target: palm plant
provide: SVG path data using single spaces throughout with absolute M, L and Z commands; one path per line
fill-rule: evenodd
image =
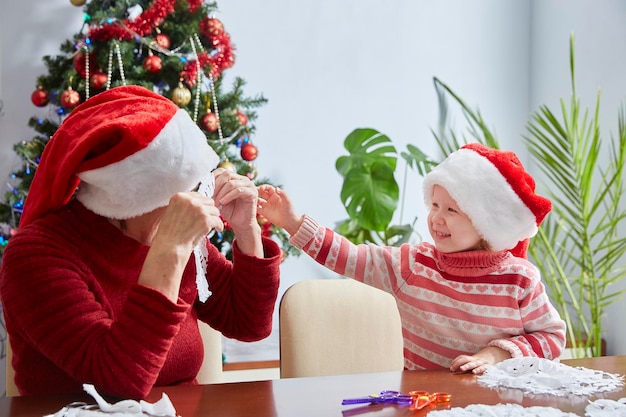
M 608 150 L 600 134 L 599 121 L 600 95 L 598 94 L 593 115 L 581 110 L 575 82 L 574 37 L 570 38 L 570 65 L 572 93 L 569 106 L 561 99 L 561 120 L 545 105 L 532 115 L 525 141 L 535 161 L 545 177 L 543 188 L 547 189 L 553 203 L 553 215 L 548 218 L 531 245 L 530 252 L 542 272 L 554 302 L 568 325 L 568 340 L 576 355 L 597 356 L 602 355 L 603 319 L 607 307 L 623 295 L 624 290 L 612 290 L 611 286 L 626 277 L 626 269 L 623 265 L 626 251 L 626 238 L 619 233 L 626 217 L 622 196 L 624 192 L 624 165 L 626 161 L 626 135 L 624 111 L 620 110 L 618 121 L 618 137 L 609 143 Z M 600 163 L 600 156 L 606 157 L 606 163 Z
M 570 66 L 572 90 L 569 106 L 561 99 L 561 121 L 548 106 L 542 106 L 532 115 L 528 125 L 528 132 L 523 139 L 543 177 L 538 179 L 538 187 L 550 197 L 553 203 L 553 212 L 548 216 L 531 242 L 529 253 L 532 261 L 539 269 L 555 306 L 567 324 L 568 342 L 575 356 L 600 356 L 603 352 L 603 321 L 607 307 L 622 297 L 625 289 L 613 290 L 612 286 L 626 277 L 626 268 L 622 265 L 626 257 L 626 239 L 623 235 L 626 216 L 624 193 L 624 166 L 626 162 L 626 116 L 624 110 L 619 111 L 618 136 L 607 144 L 600 135 L 599 122 L 599 95 L 592 115 L 587 111 L 582 112 L 575 85 L 574 36 L 570 40 Z M 477 141 L 498 149 L 498 141 L 478 110 L 473 110 L 449 87 L 435 77 L 435 86 L 439 99 L 440 117 L 439 130 L 433 134 L 441 152 L 445 157 L 464 143 Z M 347 169 L 343 157 L 338 160 L 338 169 L 344 177 L 343 203 L 351 201 L 350 196 L 360 195 L 361 200 L 384 201 L 389 190 L 397 194 L 397 182 L 387 171 L 384 186 L 366 178 L 376 172 L 364 162 L 368 159 L 364 157 Z M 468 135 L 459 138 L 447 125 L 448 95 L 458 104 L 468 124 Z M 437 163 L 415 147 L 409 146 L 409 152 L 401 154 L 407 161 L 407 167 L 417 168 L 422 175 Z M 372 212 L 353 208 L 347 212 L 351 218 L 343 224 L 357 225 L 361 237 L 368 234 Z M 364 136 L 362 141 L 351 140 L 350 156 L 366 152 L 367 137 L 381 134 L 371 129 L 356 129 Z M 387 223 L 382 222 L 377 225 L 382 236 L 394 235 Z M 386 154 L 396 157 L 396 152 L 385 135 Z M 386 209 L 397 209 L 397 195 L 391 204 Z M 370 164 L 374 161 L 377 153 L 372 152 Z M 606 163 L 599 163 L 601 156 L 606 158 Z

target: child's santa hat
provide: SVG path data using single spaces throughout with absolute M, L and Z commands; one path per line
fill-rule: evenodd
M 529 239 L 537 233 L 538 227 L 551 209 L 551 201 L 535 193 L 535 181 L 525 170 L 517 156 L 513 152 L 493 149 L 477 143 L 471 143 L 464 146 L 450 155 L 426 176 L 424 182 L 424 196 L 426 204 L 430 207 L 434 184 L 442 186 L 456 202 L 461 210 L 469 217 L 477 231 L 489 244 L 493 251 L 509 250 L 516 256 L 525 258 Z
M 137 216 L 167 205 L 171 197 L 178 192 L 190 191 L 218 165 L 219 158 L 207 142 L 206 137 L 185 111 L 166 98 L 143 87 L 135 86 L 122 86 L 102 92 L 75 108 L 63 122 L 45 147 L 26 200 L 19 226 L 26 225 L 66 204 L 76 191 L 76 198 L 90 210 L 108 218 L 125 219 Z

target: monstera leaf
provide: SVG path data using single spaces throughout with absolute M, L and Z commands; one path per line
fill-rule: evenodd
M 344 180 L 341 192 L 341 200 L 349 216 L 359 227 L 377 232 L 385 232 L 388 228 L 398 204 L 399 194 L 399 187 L 394 176 L 397 160 L 397 153 L 395 148 L 388 137 L 373 129 L 356 129 L 344 140 L 344 145 L 350 155 L 339 157 L 336 162 L 336 169 L 343 176 Z

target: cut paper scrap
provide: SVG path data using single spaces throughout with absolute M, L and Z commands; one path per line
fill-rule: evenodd
M 205 302 L 210 297 L 211 293 L 206 275 L 207 274 L 208 256 L 208 251 L 206 245 L 210 243 L 207 236 L 205 239 L 194 248 L 194 255 L 196 267 L 196 284 L 198 291 L 198 297 L 201 302 Z M 198 190 L 198 193 L 211 198 L 213 195 L 215 185 L 215 181 L 213 173 L 209 173 L 206 177 L 201 180 Z
M 66 406 L 54 414 L 49 415 L 44 417 L 176 417 L 176 411 L 167 394 L 163 393 L 161 399 L 153 404 L 142 400 L 138 401 L 129 399 L 120 401 L 112 404 L 107 402 L 96 390 L 94 386 L 90 384 L 83 384 L 83 389 L 96 400 L 97 405 L 93 405 L 82 403 L 73 403 Z
M 585 417 L 626 417 L 626 398 L 622 398 L 618 400 L 603 399 L 599 399 L 589 404 L 585 409 Z
M 541 358 L 529 357 L 523 357 L 509 359 L 493 365 L 487 365 L 486 370 L 478 379 L 479 384 L 492 388 L 518 389 L 530 394 L 545 394 L 557 396 L 587 396 L 612 391 L 624 385 L 624 376 L 582 367 L 573 367 L 554 361 Z

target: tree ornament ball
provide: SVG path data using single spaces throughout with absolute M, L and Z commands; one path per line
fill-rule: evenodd
M 47 92 L 41 88 L 38 88 L 33 92 L 31 96 L 31 100 L 34 105 L 38 107 L 42 107 L 46 106 L 49 102 L 49 97 Z
M 151 73 L 157 73 L 161 70 L 162 66 L 162 62 L 161 58 L 155 55 L 150 55 L 144 60 L 143 65 L 144 69 Z
M 172 92 L 172 101 L 180 107 L 185 106 L 191 101 L 192 95 L 189 89 L 188 89 L 181 84 L 175 88 Z
M 258 170 L 255 168 L 257 167 L 252 167 L 250 171 L 246 173 L 246 175 L 249 179 L 254 180 L 256 179 L 258 175 Z
M 240 111 L 237 112 L 237 117 L 240 124 L 245 126 L 248 122 L 248 118 L 246 114 Z
M 230 161 L 226 160 L 227 161 L 220 162 L 217 166 L 231 172 L 236 172 L 236 168 L 235 164 Z
M 60 102 L 63 108 L 68 109 L 72 109 L 78 105 L 80 101 L 80 96 L 78 92 L 70 88 L 66 90 L 61 94 L 60 98 Z
M 155 36 L 155 41 L 157 45 L 165 49 L 169 49 L 170 47 L 170 39 L 167 35 L 160 33 Z
M 70 0 L 70 3 L 75 6 L 79 7 L 85 5 L 86 1 L 87 0 Z
M 202 116 L 201 121 L 201 125 L 203 129 L 209 132 L 216 132 L 219 126 L 219 121 L 217 117 L 214 113 L 210 112 L 207 112 L 206 114 Z
M 255 160 L 258 154 L 258 150 L 256 146 L 250 143 L 247 143 L 241 147 L 241 157 L 246 161 L 250 161 Z
M 93 52 L 89 53 L 82 49 L 74 55 L 73 60 L 73 64 L 74 68 L 81 77 L 85 77 L 87 73 L 87 69 L 90 68 L 90 72 L 97 68 L 97 58 Z
M 90 83 L 92 87 L 98 90 L 103 89 L 106 85 L 108 81 L 108 75 L 102 72 L 97 72 L 92 75 L 90 79 Z
M 209 18 L 208 21 L 208 33 L 211 35 L 216 37 L 222 35 L 224 32 L 224 27 L 222 23 L 219 19 L 215 18 Z

